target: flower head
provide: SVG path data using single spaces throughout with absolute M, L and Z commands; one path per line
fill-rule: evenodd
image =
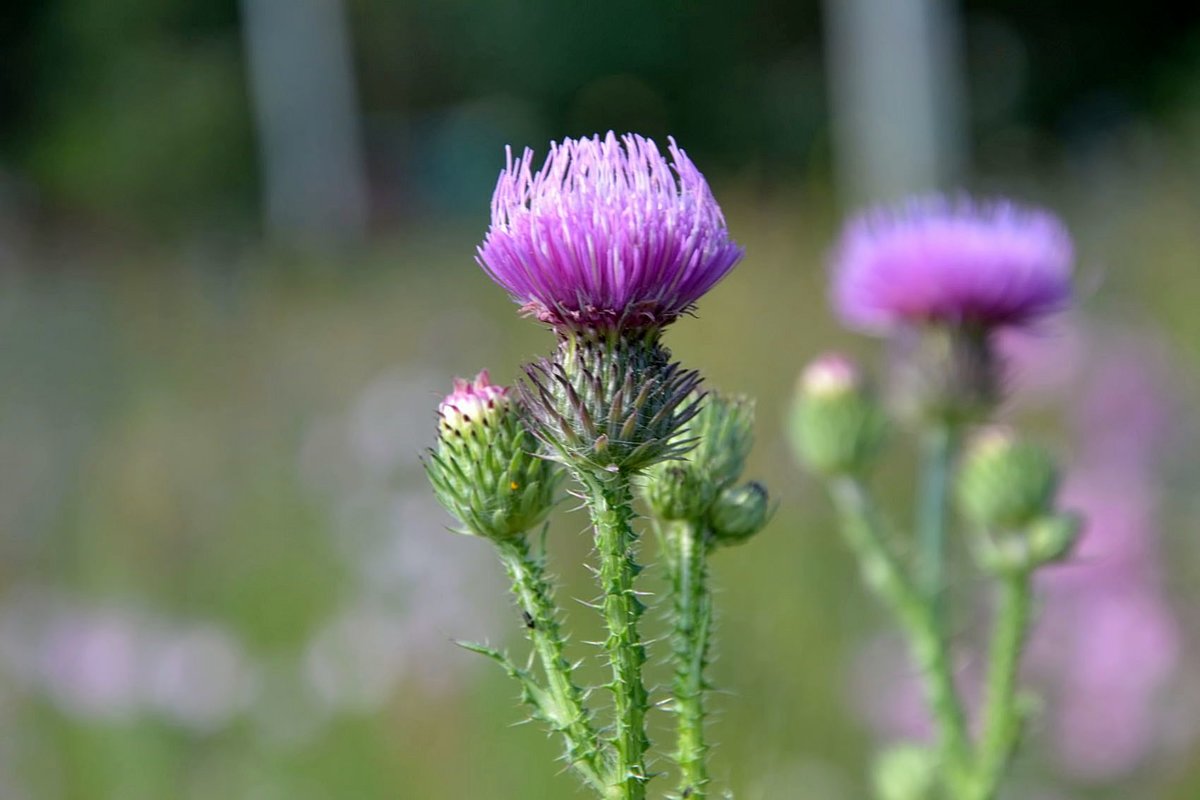
M 871 332 L 887 332 L 907 324 L 934 323 L 977 326 L 986 329 L 1027 324 L 1065 306 L 1070 298 L 1073 243 L 1063 224 L 1049 212 L 1023 208 L 1005 200 L 981 202 L 934 197 L 910 201 L 896 208 L 869 210 L 848 223 L 833 258 L 833 299 L 838 312 L 848 325 Z
M 743 250 L 729 238 L 724 218 L 702 174 L 670 138 L 668 163 L 653 141 L 631 133 L 619 138 L 611 133 L 552 145 L 543 167 L 534 174 L 530 149 L 514 161 L 511 150 L 493 196 L 491 228 L 478 250 L 477 262 L 529 313 L 558 328 L 640 329 L 664 326 L 686 312 L 740 260 Z

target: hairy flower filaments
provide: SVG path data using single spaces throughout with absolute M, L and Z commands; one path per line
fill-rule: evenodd
M 618 137 L 612 133 L 553 144 L 542 168 L 533 173 L 531 149 L 515 160 L 510 149 L 493 197 L 491 228 L 478 250 L 477 262 L 529 313 L 558 328 L 617 330 L 662 327 L 686 312 L 739 261 L 744 251 L 729 238 L 724 218 L 703 176 L 672 138 L 668 140 L 669 163 L 652 140 L 633 134 Z

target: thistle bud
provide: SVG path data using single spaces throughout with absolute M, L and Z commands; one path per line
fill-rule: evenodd
M 700 407 L 695 391 L 700 375 L 671 360 L 670 352 L 651 334 L 619 336 L 596 331 L 564 333 L 553 356 L 527 365 L 520 390 L 535 433 L 559 459 L 573 469 L 635 474 L 656 463 L 675 459 L 689 448 L 678 435 Z
M 1078 540 L 1083 528 L 1083 520 L 1078 514 L 1066 512 L 1036 520 L 1029 528 L 1027 532 L 1028 547 L 1031 559 L 1037 566 L 1062 561 L 1069 556 Z
M 760 531 L 764 527 L 770 516 L 769 501 L 767 490 L 761 483 L 751 482 L 735 487 L 728 487 L 721 491 L 709 510 L 709 526 L 715 541 L 724 544 L 736 544 L 744 541 Z
M 884 751 L 876 761 L 874 772 L 875 794 L 881 800 L 924 800 L 930 796 L 936 782 L 938 762 L 936 756 L 927 749 L 911 745 L 903 745 Z
M 425 462 L 426 472 L 440 502 L 470 533 L 496 540 L 513 539 L 542 522 L 553 505 L 555 492 L 560 475 L 557 466 L 537 455 L 538 443 L 524 426 L 519 409 L 506 388 L 490 384 L 487 371 L 481 371 L 473 382 L 456 379 L 453 392 L 439 405 L 438 441 Z
M 964 517 L 981 528 L 992 530 L 1010 530 L 1023 528 L 1034 520 L 1046 516 L 1051 510 L 1057 489 L 1057 474 L 1049 453 L 1034 445 L 1017 441 L 1011 431 L 995 427 L 984 430 L 968 446 L 958 478 L 957 488 L 959 504 Z
M 1082 529 L 1082 521 L 1078 515 L 1070 513 L 1062 513 L 1036 519 L 1020 530 L 1008 530 L 981 536 L 977 553 L 981 567 L 987 571 L 998 574 L 1026 573 L 1039 567 L 1065 559 L 1070 553 Z
M 753 404 L 746 398 L 709 393 L 694 399 L 702 404 L 699 413 L 679 432 L 678 437 L 685 446 L 695 445 L 678 460 L 658 463 L 649 468 L 642 483 L 642 494 L 654 514 L 662 519 L 702 519 L 719 492 L 739 480 L 752 444 Z
M 702 517 L 714 500 L 716 488 L 693 464 L 685 461 L 661 463 L 649 469 L 642 485 L 642 494 L 655 516 L 664 520 L 696 519 Z
M 695 439 L 695 447 L 688 455 L 688 459 L 717 490 L 733 485 L 740 479 L 753 443 L 754 405 L 752 400 L 743 396 L 729 396 L 710 391 L 705 397 L 699 413 L 687 426 L 683 436 Z
M 860 371 L 854 363 L 838 355 L 826 355 L 811 363 L 800 376 L 791 416 L 790 431 L 794 448 L 801 458 L 814 472 L 829 476 L 861 472 L 871 461 L 878 451 L 886 431 L 886 421 L 882 412 L 867 389 Z

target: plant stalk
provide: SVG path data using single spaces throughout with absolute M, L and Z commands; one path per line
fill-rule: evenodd
M 1017 681 L 1022 651 L 1028 634 L 1031 615 L 1032 595 L 1031 575 L 1026 569 L 1002 577 L 985 694 L 984 727 L 980 742 L 975 800 L 993 800 L 1019 743 L 1024 720 L 1019 704 Z
M 597 734 L 593 728 L 581 689 L 572 680 L 572 664 L 565 658 L 565 640 L 558 621 L 558 614 L 541 560 L 532 555 L 526 537 L 497 543 L 501 560 L 513 584 L 512 590 L 523 613 L 526 631 L 541 664 L 547 680 L 547 700 L 542 709 L 548 724 L 562 735 L 566 748 L 564 758 L 589 786 L 599 791 L 604 789 L 606 768 Z
M 908 576 L 884 539 L 876 509 L 867 490 L 857 478 L 840 476 L 831 483 L 830 489 L 841 519 L 843 535 L 858 558 L 865 583 L 892 609 L 906 634 L 911 652 L 924 684 L 924 689 L 937 728 L 938 748 L 945 768 L 944 781 L 953 798 L 963 798 L 970 781 L 973 761 L 964 711 L 954 683 L 953 668 L 948 646 L 930 599 Z
M 615 717 L 612 737 L 615 759 L 606 797 L 612 800 L 645 800 L 648 776 L 644 758 L 649 745 L 645 730 L 645 716 L 648 706 L 648 696 L 642 679 L 642 668 L 647 656 L 638 631 L 638 622 L 645 608 L 635 593 L 634 580 L 640 570 L 632 554 L 636 536 L 632 528 L 632 496 L 629 476 L 622 471 L 605 475 L 579 474 L 579 479 L 586 489 L 586 501 L 590 511 L 600 560 L 599 578 L 602 589 L 602 609 L 608 633 L 604 644 L 611 667 Z
M 950 424 L 943 422 L 934 425 L 924 436 L 921 443 L 921 469 L 916 521 L 919 582 L 940 622 L 946 583 L 945 575 L 947 498 L 951 468 L 958 448 L 958 434 Z
M 666 539 L 668 549 L 674 605 L 674 628 L 672 638 L 675 666 L 673 689 L 677 723 L 677 747 L 675 758 L 679 768 L 678 796 L 696 800 L 705 800 L 710 780 L 707 769 L 708 745 L 705 738 L 705 693 L 708 687 L 704 674 L 708 659 L 712 618 L 712 600 L 707 585 L 707 562 L 708 548 L 702 524 L 691 519 L 669 523 Z

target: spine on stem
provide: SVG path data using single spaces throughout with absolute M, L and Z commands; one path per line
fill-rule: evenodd
M 546 722 L 563 737 L 565 746 L 564 759 L 594 789 L 603 790 L 605 781 L 606 765 L 596 732 L 585 704 L 583 691 L 574 683 L 571 664 L 565 656 L 565 639 L 560 628 L 557 609 L 540 559 L 532 555 L 527 540 L 521 539 L 499 543 L 500 557 L 513 584 L 512 590 L 523 613 L 526 631 L 544 671 L 547 683 L 546 700 L 539 709 Z
M 707 769 L 708 745 L 705 736 L 705 694 L 708 688 L 705 672 L 707 666 L 712 618 L 711 596 L 707 587 L 707 544 L 702 526 L 693 521 L 677 521 L 670 524 L 666 539 L 671 570 L 672 593 L 674 598 L 674 627 L 672 639 L 675 668 L 673 689 L 677 723 L 677 746 L 675 758 L 679 768 L 679 797 L 705 799 L 710 780 Z
M 637 626 L 645 608 L 635 592 L 634 581 L 640 569 L 635 560 L 633 550 L 636 539 L 632 526 L 632 495 L 628 476 L 618 471 L 607 478 L 593 475 L 580 476 L 587 489 L 587 503 L 591 514 L 600 561 L 599 577 L 603 591 L 602 606 L 607 635 L 604 645 L 611 668 L 615 718 L 612 739 L 615 761 L 607 797 L 622 800 L 643 800 L 648 776 L 644 757 L 649 746 L 645 730 L 645 716 L 649 703 L 642 675 L 646 654 Z

